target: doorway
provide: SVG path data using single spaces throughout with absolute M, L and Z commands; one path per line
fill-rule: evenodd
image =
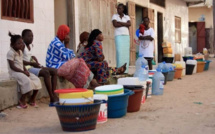
M 158 41 L 157 46 L 158 50 L 157 48 L 158 58 L 158 63 L 162 62 L 163 60 L 163 50 L 162 46 L 163 40 L 163 14 L 159 12 L 157 14 L 157 27 L 158 31 L 157 29 Z

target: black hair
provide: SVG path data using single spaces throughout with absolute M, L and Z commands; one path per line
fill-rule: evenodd
M 11 44 L 10 45 L 12 46 L 16 43 L 18 39 L 23 38 L 19 35 L 13 34 L 10 32 L 7 34 L 12 38 L 10 40 Z
M 127 6 L 122 3 L 120 3 L 119 5 L 118 3 L 118 8 L 119 6 L 123 7 L 124 10 L 123 11 L 124 14 L 127 15 L 128 15 L 128 13 Z
M 23 37 L 29 32 L 33 32 L 29 29 L 24 29 L 22 32 L 22 37 Z
M 94 29 L 90 34 L 88 39 L 88 43 L 85 48 L 87 48 L 93 45 L 94 41 L 95 41 L 97 36 L 102 33 L 99 29 Z
M 145 19 L 148 19 L 150 21 L 149 17 L 144 17 L 143 19 L 143 23 Z

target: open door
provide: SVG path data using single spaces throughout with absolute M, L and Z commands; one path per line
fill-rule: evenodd
M 197 22 L 197 51 L 199 52 L 203 52 L 203 48 L 205 48 L 206 44 L 206 39 L 205 26 L 205 22 Z
M 135 10 L 136 12 L 135 7 L 135 3 L 130 1 L 128 3 L 128 14 L 131 20 L 131 25 L 129 29 L 130 35 L 130 65 L 133 65 L 131 66 L 135 65 L 136 57 L 136 45 L 134 41 L 135 37 L 136 29 L 136 20 L 135 16 L 136 16 Z
M 146 17 L 148 17 L 150 20 L 150 27 L 154 29 L 154 10 L 152 9 L 147 8 L 143 8 L 143 18 Z

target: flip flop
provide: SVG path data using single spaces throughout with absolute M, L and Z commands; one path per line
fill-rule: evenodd
M 20 104 L 16 107 L 19 109 L 27 109 L 28 107 L 28 105 L 26 104 L 24 105 Z
M 37 108 L 40 107 L 35 103 L 29 103 L 30 106 Z

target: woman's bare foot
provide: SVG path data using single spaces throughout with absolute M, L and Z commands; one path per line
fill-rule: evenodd
M 124 64 L 124 65 L 117 69 L 117 74 L 122 74 L 126 71 L 126 67 L 127 63 Z

